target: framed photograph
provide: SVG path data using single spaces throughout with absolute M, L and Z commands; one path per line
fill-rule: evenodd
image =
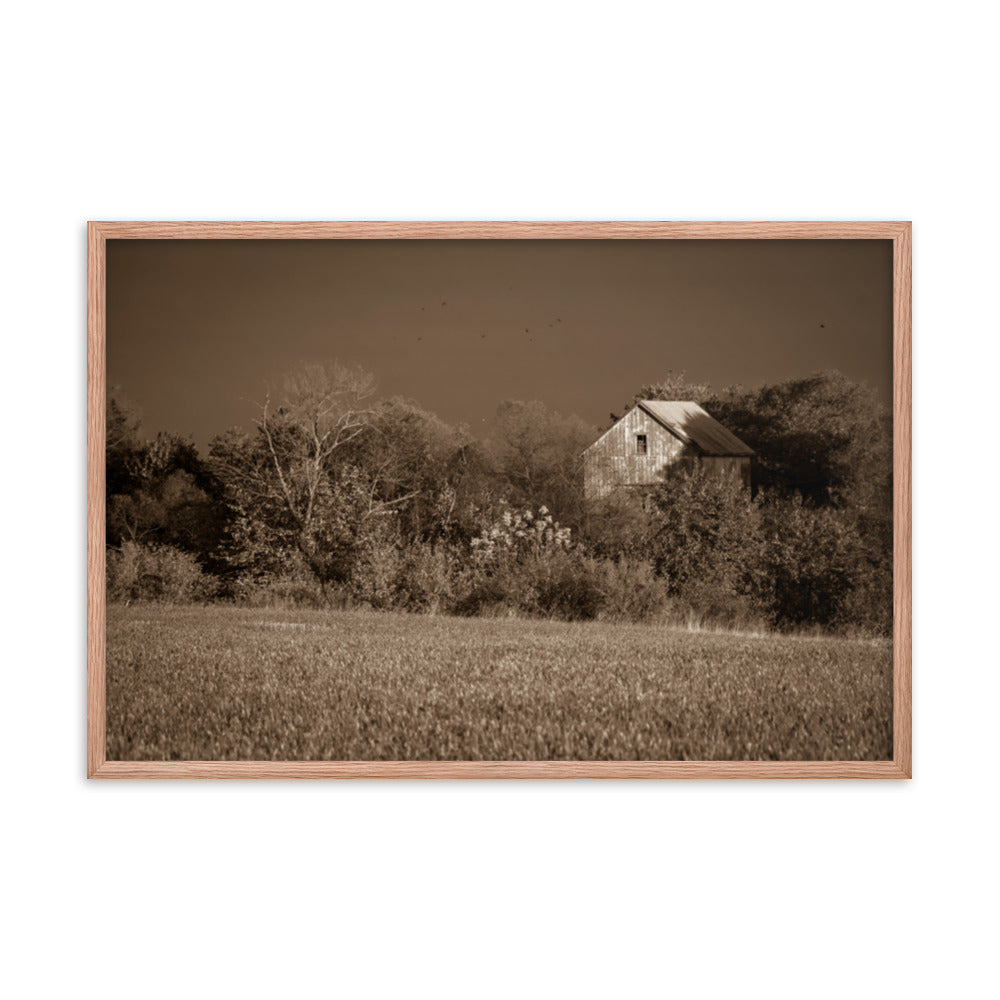
M 88 235 L 88 777 L 659 777 L 911 777 L 911 227 L 909 222 L 337 222 L 325 223 L 89 222 Z

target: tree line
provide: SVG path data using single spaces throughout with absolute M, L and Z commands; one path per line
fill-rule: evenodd
M 654 619 L 886 632 L 892 626 L 891 422 L 871 390 L 831 371 L 751 390 L 734 387 L 720 393 L 678 375 L 640 388 L 625 409 L 640 399 L 694 399 L 756 451 L 751 489 L 689 470 L 667 474 L 661 484 L 642 490 L 622 490 L 588 505 L 582 489 L 582 452 L 600 432 L 581 419 L 555 413 L 539 402 L 503 401 L 485 442 L 404 398 L 376 399 L 374 376 L 360 368 L 334 364 L 301 366 L 288 376 L 278 397 L 264 396 L 251 430 L 233 429 L 216 437 L 202 456 L 191 441 L 165 432 L 146 438 L 134 410 L 113 394 L 107 405 L 107 511 L 108 587 L 110 600 L 233 601 L 261 605 L 352 606 L 468 614 L 523 613 L 565 618 Z

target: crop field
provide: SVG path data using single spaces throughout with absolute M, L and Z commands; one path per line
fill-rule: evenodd
M 368 612 L 273 611 L 227 607 L 110 606 L 107 613 L 107 757 L 111 760 L 883 760 L 892 756 L 892 671 L 890 643 L 882 641 L 686 632 L 658 626 L 440 617 Z

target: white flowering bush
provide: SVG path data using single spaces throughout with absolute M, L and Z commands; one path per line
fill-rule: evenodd
M 492 524 L 482 529 L 479 535 L 471 540 L 473 562 L 479 565 L 488 565 L 532 555 L 571 550 L 572 544 L 571 529 L 561 527 L 544 505 L 538 508 L 537 516 L 529 509 L 517 510 L 502 501 L 500 515 Z
M 560 526 L 546 507 L 539 507 L 536 515 L 531 509 L 516 509 L 504 503 L 493 521 L 485 526 L 471 542 L 472 557 L 467 571 L 461 577 L 461 592 L 453 605 L 458 614 L 524 614 L 574 620 L 592 618 L 600 612 L 600 598 L 593 563 L 573 542 L 570 529 Z

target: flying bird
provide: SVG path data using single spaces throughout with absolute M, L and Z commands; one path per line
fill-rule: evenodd
M 447 306 L 447 302 L 442 301 L 441 306 L 443 307 Z

